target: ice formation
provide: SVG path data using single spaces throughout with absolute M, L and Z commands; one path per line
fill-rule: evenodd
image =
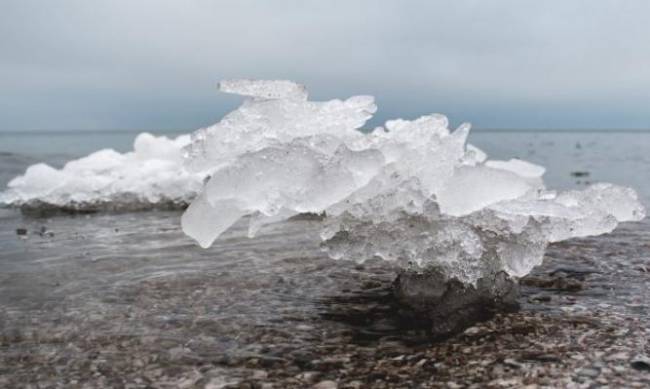
M 522 160 L 489 160 L 483 151 L 467 143 L 470 126 L 466 123 L 451 132 L 446 116 L 435 114 L 412 120 L 392 120 L 368 133 L 359 130 L 377 109 L 371 95 L 321 102 L 309 101 L 305 87 L 289 81 L 230 80 L 219 83 L 220 91 L 247 96 L 243 104 L 215 125 L 175 139 L 142 134 L 135 141 L 133 152 L 122 154 L 106 149 L 67 164 L 60 171 L 43 164 L 31 166 L 24 175 L 13 180 L 0 200 L 13 205 L 43 204 L 64 208 L 136 208 L 168 203 L 190 205 L 181 218 L 183 230 L 203 247 L 209 247 L 222 233 L 245 215 L 250 215 L 249 236 L 253 236 L 262 226 L 302 213 L 326 214 L 322 232 L 322 245 L 330 257 L 361 262 L 375 256 L 411 269 L 433 268 L 449 277 L 474 285 L 480 277 L 502 271 L 516 278 L 524 275 L 541 262 L 547 244 L 565 239 L 605 233 L 614 229 L 619 221 L 641 220 L 646 214 L 634 190 L 610 184 L 595 184 L 582 191 L 556 192 L 545 188 L 542 178 L 545 168 Z
M 488 160 L 484 152 L 466 142 L 470 127 L 467 123 L 451 132 L 446 116 L 435 114 L 412 120 L 393 120 L 367 134 L 359 130 L 376 110 L 373 98 L 366 95 L 324 102 L 308 101 L 305 87 L 286 81 L 265 81 L 236 80 L 220 83 L 221 90 L 249 97 L 243 105 L 212 127 L 196 131 L 187 150 L 187 167 L 197 172 L 211 170 L 211 177 L 181 218 L 183 230 L 203 247 L 209 247 L 216 238 L 244 215 L 250 215 L 249 236 L 253 237 L 261 226 L 301 213 L 324 213 L 323 246 L 332 258 L 359 261 L 378 256 L 406 267 L 419 269 L 434 268 L 465 283 L 474 283 L 485 274 L 503 271 L 514 277 L 522 276 L 541 263 L 546 244 L 574 237 L 602 234 L 613 230 L 619 221 L 641 220 L 646 214 L 634 190 L 610 184 L 595 184 L 582 191 L 556 192 L 545 188 L 542 179 L 544 168 L 516 158 L 506 161 Z
M 84 211 L 101 209 L 116 210 L 129 210 L 149 208 L 160 206 L 181 206 L 190 202 L 200 190 L 205 173 L 188 171 L 183 165 L 183 149 L 190 141 L 190 135 L 185 135 L 172 139 L 163 136 L 159 137 L 143 132 L 135 138 L 133 151 L 122 154 L 110 149 L 100 150 L 80 159 L 68 162 L 61 170 L 42 163 L 30 166 L 23 175 L 15 178 L 9 182 L 7 190 L 0 195 L 0 201 L 11 205 L 37 209 L 50 208 L 78 211 Z

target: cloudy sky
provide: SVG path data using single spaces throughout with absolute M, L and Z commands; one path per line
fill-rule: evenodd
M 239 103 L 238 97 L 219 95 L 214 86 L 222 78 L 289 78 L 307 85 L 314 100 L 370 93 L 376 97 L 380 108 L 373 125 L 394 117 L 411 118 L 436 111 L 447 114 L 453 123 L 470 121 L 479 128 L 650 128 L 650 0 L 632 0 L 354 1 L 224 1 L 190 0 L 166 1 L 96 0 L 61 1 L 3 0 L 0 15 L 0 131 L 66 129 L 193 129 L 213 123 Z

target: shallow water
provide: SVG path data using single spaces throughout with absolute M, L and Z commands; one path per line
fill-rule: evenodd
M 91 331 L 116 331 L 115 323 L 107 323 L 105 315 L 146 315 L 147 321 L 137 321 L 127 327 L 129 335 L 149 334 L 157 327 L 162 330 L 171 323 L 184 324 L 203 319 L 213 322 L 235 322 L 239 332 L 242 328 L 288 326 L 290 322 L 315 321 L 319 315 L 334 316 L 331 305 L 344 301 L 350 293 L 371 289 L 379 292 L 393 281 L 396 270 L 384 261 L 370 261 L 360 265 L 346 261 L 332 261 L 318 247 L 319 220 L 294 220 L 267 226 L 254 240 L 246 237 L 246 220 L 239 223 L 207 250 L 200 249 L 180 231 L 178 212 L 149 212 L 111 215 L 59 216 L 46 219 L 24 217 L 15 211 L 4 210 L 0 217 L 0 239 L 3 243 L 0 278 L 0 306 L 3 310 L 4 330 L 33 323 L 38 327 L 49 321 L 58 323 L 63 317 L 75 324 L 86 322 L 96 313 L 104 324 L 94 323 Z M 625 223 L 612 234 L 591 238 L 577 239 L 549 246 L 545 263 L 534 275 L 564 272 L 566 277 L 589 282 L 589 288 L 574 294 L 586 308 L 610 306 L 624 315 L 644 317 L 648 315 L 650 268 L 650 224 L 647 219 L 640 223 Z M 27 235 L 17 235 L 16 227 L 27 228 Z M 547 305 L 535 309 L 554 310 L 557 306 Z M 245 340 L 236 347 L 250 346 Z
M 155 212 L 32 219 L 9 210 L 0 217 L 0 240 L 3 244 L 0 270 L 0 356 L 13 375 L 21 371 L 10 362 L 17 360 L 36 366 L 30 358 L 38 356 L 65 372 L 83 370 L 83 361 L 108 349 L 112 350 L 104 360 L 123 359 L 121 352 L 155 358 L 156 366 L 223 366 L 222 378 L 234 375 L 253 358 L 267 368 L 278 362 L 309 363 L 327 353 L 323 347 L 359 346 L 376 350 L 396 342 L 407 347 L 433 343 L 426 335 L 426 322 L 418 322 L 403 313 L 389 291 L 396 272 L 382 260 L 361 265 L 329 260 L 318 248 L 319 221 L 291 221 L 269 226 L 254 239 L 248 239 L 243 224 L 237 225 L 208 250 L 200 250 L 180 231 L 178 212 Z M 612 235 L 575 240 L 551 246 L 544 265 L 532 275 L 552 279 L 560 272 L 584 286 L 579 290 L 560 290 L 525 286 L 520 301 L 523 310 L 556 317 L 604 312 L 624 320 L 648 324 L 650 223 L 625 224 Z M 26 227 L 28 236 L 17 236 L 15 227 Z
M 208 365 L 227 382 L 252 360 L 267 369 L 278 363 L 292 363 L 295 369 L 310 368 L 332 348 L 353 345 L 375 354 L 397 342 L 407 348 L 433 342 L 426 337 L 426 325 L 401 310 L 389 291 L 397 271 L 382 260 L 358 264 L 329 260 L 318 247 L 319 220 L 293 220 L 265 227 L 255 239 L 246 238 L 245 219 L 221 237 L 210 250 L 202 250 L 180 231 L 180 212 L 150 212 L 29 218 L 14 210 L 0 209 L 0 363 L 0 385 L 3 376 L 18 380 L 45 382 L 60 374 L 69 382 L 96 377 L 87 361 L 109 360 L 114 380 L 144 357 L 143 366 L 157 365 L 172 377 L 180 365 L 189 370 Z M 520 300 L 523 311 L 551 317 L 600 313 L 617 317 L 621 323 L 634 322 L 650 329 L 648 303 L 650 299 L 650 221 L 624 224 L 612 234 L 551 245 L 543 265 L 532 274 L 530 279 L 563 280 L 580 287 L 542 286 L 533 282 L 525 283 Z M 549 187 L 581 187 L 585 180 L 611 181 L 636 187 L 648 204 L 647 168 L 650 134 L 477 133 L 471 141 L 496 157 L 517 156 L 547 165 Z M 40 157 L 59 165 L 69 154 L 41 154 L 16 151 L 0 153 L 3 182 Z M 33 375 L 38 364 L 45 364 L 43 377 Z M 588 171 L 590 176 L 572 177 L 573 171 Z M 26 228 L 27 235 L 17 235 L 17 228 Z M 119 365 L 127 359 L 130 366 Z

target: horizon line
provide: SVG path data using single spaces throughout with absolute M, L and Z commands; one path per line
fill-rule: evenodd
M 0 135 L 40 134 L 55 133 L 63 134 L 92 133 L 140 133 L 144 132 L 157 133 L 191 133 L 199 129 L 188 130 L 186 129 L 144 129 L 132 128 L 130 129 L 122 128 L 120 129 L 37 129 L 15 130 L 0 130 Z M 470 132 L 514 133 L 529 132 L 540 132 L 557 133 L 561 132 L 576 133 L 580 132 L 585 133 L 609 133 L 613 132 L 626 133 L 645 133 L 650 132 L 650 128 L 472 128 Z M 449 128 L 453 132 L 454 129 Z

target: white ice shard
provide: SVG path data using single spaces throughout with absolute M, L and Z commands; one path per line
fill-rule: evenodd
M 190 202 L 201 189 L 204 173 L 190 172 L 185 169 L 183 162 L 183 147 L 191 142 L 188 134 L 172 139 L 163 136 L 157 137 L 147 133 L 142 133 L 135 138 L 133 151 L 122 154 L 110 149 L 101 150 L 80 159 L 68 162 L 62 169 L 56 169 L 42 163 L 30 166 L 23 175 L 15 178 L 9 182 L 7 190 L 0 195 L 0 202 L 18 206 L 40 208 L 57 208 L 71 210 L 94 210 L 98 209 L 125 210 L 148 208 L 159 206 L 181 206 Z
M 213 127 L 197 131 L 187 149 L 188 166 L 199 171 L 212 170 L 211 178 L 182 217 L 183 230 L 206 248 L 243 215 L 252 215 L 248 235 L 253 236 L 260 226 L 304 212 L 327 214 L 322 232 L 323 246 L 332 258 L 359 261 L 378 256 L 406 267 L 425 268 L 433 267 L 463 282 L 473 283 L 489 272 L 505 271 L 513 277 L 523 276 L 541 262 L 547 243 L 569 238 L 606 233 L 614 229 L 619 221 L 641 220 L 646 214 L 633 190 L 609 184 L 595 184 L 584 190 L 558 193 L 545 189 L 542 179 L 544 168 L 518 159 L 503 161 L 488 160 L 484 152 L 466 142 L 470 127 L 465 123 L 454 131 L 449 131 L 447 118 L 438 114 L 424 116 L 415 120 L 393 120 L 367 134 L 357 131 L 376 109 L 372 97 L 362 96 L 324 102 L 309 102 L 304 87 L 285 81 L 222 81 L 221 90 L 253 97 Z
M 218 85 L 218 89 L 223 92 L 258 98 L 270 99 L 307 100 L 307 91 L 304 86 L 287 80 L 223 80 Z
M 351 130 L 361 128 L 377 109 L 372 96 L 357 96 L 342 100 L 332 100 L 324 102 L 307 101 L 307 92 L 303 86 L 287 81 L 268 81 L 232 80 L 219 83 L 220 90 L 230 93 L 238 93 L 252 98 L 247 100 L 236 110 L 228 114 L 217 124 L 197 131 L 192 134 L 192 143 L 187 147 L 188 167 L 196 171 L 213 170 L 230 163 L 236 158 L 246 152 L 256 151 L 269 146 L 285 144 L 295 138 L 313 135 L 327 134 L 337 136 L 351 136 L 355 134 Z M 356 131 L 357 137 L 362 135 Z

